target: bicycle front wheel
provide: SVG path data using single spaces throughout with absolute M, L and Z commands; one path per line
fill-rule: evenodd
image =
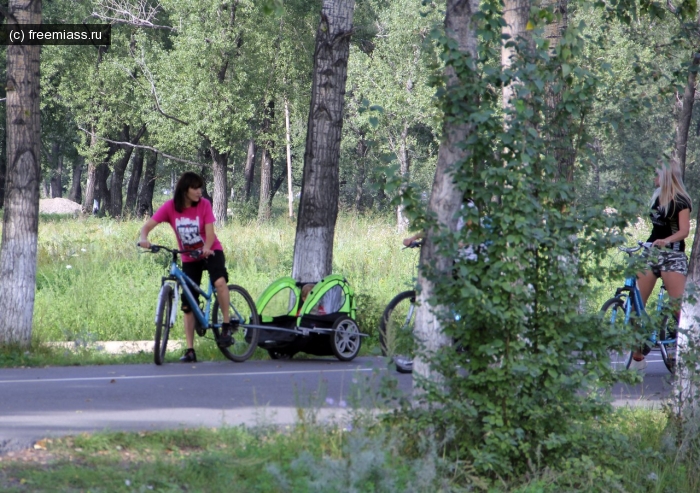
M 168 284 L 164 284 L 160 291 L 158 304 L 155 318 L 156 326 L 154 346 L 154 361 L 156 365 L 160 365 L 164 362 L 171 324 L 171 319 L 174 295 L 172 286 Z
M 383 313 L 379 329 L 379 335 L 381 350 L 383 355 L 393 358 L 399 356 L 410 358 L 414 356 L 415 347 L 413 330 L 414 332 L 416 309 L 416 292 L 412 290 L 400 293 L 390 301 Z
M 243 326 L 247 324 L 260 325 L 259 319 L 254 302 L 248 292 L 242 287 L 235 285 L 228 286 L 230 296 L 229 315 L 232 323 L 238 322 L 239 326 L 232 335 L 233 343 L 230 347 L 219 347 L 223 355 L 230 360 L 236 362 L 243 362 L 250 358 L 257 347 L 259 336 L 259 329 Z M 212 312 L 213 332 L 217 341 L 222 331 L 219 325 L 224 318 L 217 299 L 213 306 Z
M 610 299 L 603 304 L 601 311 L 603 314 L 604 323 L 608 324 L 609 333 L 612 340 L 617 342 L 617 337 L 621 332 L 625 322 L 625 314 L 624 303 L 622 299 L 616 297 Z M 613 346 L 609 351 L 611 367 L 616 370 L 628 369 L 631 363 L 633 351 L 627 348 Z

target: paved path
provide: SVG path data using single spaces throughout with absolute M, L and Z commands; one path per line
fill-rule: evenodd
M 183 427 L 235 425 L 284 425 L 298 423 L 301 412 L 308 419 L 344 421 L 355 405 L 365 409 L 377 409 L 382 404 L 376 396 L 378 388 L 388 379 L 393 379 L 398 390 L 405 394 L 411 391 L 412 377 L 387 370 L 383 358 L 361 357 L 351 362 L 341 362 L 335 359 L 296 359 L 289 361 L 253 361 L 237 364 L 226 361 L 191 364 L 169 363 L 159 367 L 152 364 L 11 369 L 0 369 L 0 452 L 29 446 L 38 438 L 104 430 L 120 430 L 131 431 Z M 652 354 L 643 384 L 632 387 L 619 385 L 612 390 L 616 405 L 647 406 L 659 407 L 670 394 L 670 381 L 665 367 Z
M 107 429 L 132 431 L 165 428 L 202 426 L 292 424 L 298 422 L 300 408 L 309 419 L 345 419 L 356 402 L 363 408 L 374 409 L 380 404 L 376 399 L 377 390 L 388 375 L 395 379 L 401 392 L 411 392 L 412 376 L 387 371 L 382 359 L 363 357 L 347 363 L 332 359 L 277 361 L 250 361 L 240 364 L 222 361 L 191 364 L 172 363 L 159 366 L 149 364 L 15 369 L 0 369 L 0 451 L 25 445 L 41 437 L 81 433 Z
M 652 351 L 647 357 L 648 366 L 644 372 L 644 378 L 641 384 L 633 386 L 619 384 L 613 387 L 612 391 L 612 395 L 615 405 L 620 406 L 650 407 L 659 408 L 672 394 L 672 386 L 671 375 L 666 368 L 658 351 Z

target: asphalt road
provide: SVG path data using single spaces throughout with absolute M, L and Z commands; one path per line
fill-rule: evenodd
M 288 361 L 249 361 L 242 364 L 227 362 L 209 362 L 192 364 L 170 363 L 163 365 L 129 365 L 0 369 L 0 452 L 27 447 L 40 438 L 105 430 L 138 431 L 180 427 L 254 425 L 290 425 L 298 422 L 300 412 L 308 419 L 346 421 L 353 408 L 376 409 L 383 403 L 377 395 L 382 385 L 391 380 L 398 391 L 406 395 L 411 391 L 412 377 L 387 369 L 383 358 L 361 357 L 349 362 L 341 362 L 335 359 L 296 359 Z M 671 394 L 669 374 L 657 354 L 651 353 L 643 384 L 631 387 L 619 385 L 612 390 L 616 405 L 657 406 Z
M 227 362 L 208 362 L 192 364 L 173 363 L 162 365 L 128 365 L 7 369 L 0 369 L 0 451 L 22 447 L 40 438 L 101 430 L 122 430 L 131 431 L 181 427 L 236 425 L 284 425 L 298 422 L 300 408 L 309 418 L 344 420 L 354 406 L 373 409 L 379 406 L 377 391 L 389 375 L 401 392 L 410 392 L 412 384 L 411 376 L 388 371 L 382 358 L 361 357 L 349 362 L 341 362 L 335 359 L 297 359 L 286 361 L 248 361 L 242 364 Z

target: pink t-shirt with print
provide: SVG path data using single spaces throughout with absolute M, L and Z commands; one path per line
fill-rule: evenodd
M 164 222 L 168 222 L 175 232 L 180 250 L 196 250 L 202 248 L 206 240 L 205 225 L 216 223 L 211 204 L 208 200 L 203 198 L 194 206 L 186 208 L 181 212 L 177 212 L 175 208 L 173 198 L 167 201 L 153 214 L 152 219 L 159 223 Z M 213 250 L 223 250 L 221 243 L 215 238 L 211 248 Z M 185 254 L 182 254 L 182 262 L 191 262 L 196 260 Z

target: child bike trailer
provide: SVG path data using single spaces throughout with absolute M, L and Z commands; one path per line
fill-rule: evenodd
M 272 359 L 289 359 L 299 352 L 320 356 L 335 355 L 340 361 L 350 361 L 356 357 L 361 347 L 361 339 L 367 335 L 360 333 L 356 320 L 356 310 L 354 292 L 346 279 L 339 275 L 330 275 L 316 283 L 297 282 L 292 277 L 284 277 L 275 281 L 262 293 L 255 305 L 261 321 L 258 346 L 267 350 Z M 302 288 L 309 283 L 314 286 L 303 301 Z

